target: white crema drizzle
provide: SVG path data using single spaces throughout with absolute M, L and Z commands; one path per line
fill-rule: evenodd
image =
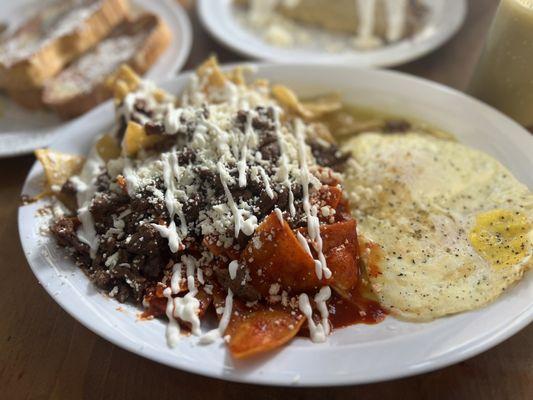
M 237 271 L 239 266 L 238 261 L 234 260 L 229 263 L 228 268 L 230 279 L 234 280 L 235 279 L 237 275 Z
M 228 292 L 225 301 L 224 310 L 220 319 L 218 327 L 206 333 L 200 337 L 199 342 L 201 344 L 210 344 L 221 338 L 224 334 L 228 326 L 230 321 L 233 308 L 233 292 L 228 287 Z
M 263 181 L 264 187 L 265 185 L 265 190 L 268 196 L 272 199 L 274 198 L 274 193 L 271 187 L 269 178 L 265 171 L 263 167 L 259 167 L 259 172 Z
M 317 205 L 311 205 L 309 195 L 310 173 L 308 169 L 306 152 L 305 137 L 304 131 L 305 127 L 300 119 L 295 120 L 295 134 L 298 146 L 298 155 L 300 168 L 301 172 L 300 177 L 300 182 L 302 186 L 303 194 L 302 200 L 303 208 L 307 218 L 307 224 L 308 234 L 312 245 L 318 256 L 318 260 L 314 260 L 315 264 L 315 268 L 318 279 L 322 279 L 322 275 L 328 280 L 331 276 L 331 272 L 327 265 L 325 257 L 322 250 L 322 239 L 320 233 L 320 223 L 317 214 Z M 299 236 L 298 240 L 302 242 Z M 312 252 L 307 248 L 309 253 Z
M 191 334 L 198 336 L 201 334 L 200 326 L 199 311 L 200 304 L 198 299 L 195 297 L 198 292 L 195 283 L 195 273 L 198 267 L 197 262 L 192 256 L 181 256 L 181 264 L 175 264 L 173 268 L 173 273 L 171 279 L 171 285 L 163 291 L 163 295 L 167 298 L 166 315 L 169 320 L 166 333 L 168 345 L 174 347 L 179 342 L 181 335 L 180 326 L 178 320 L 190 323 L 191 327 Z M 182 269 L 184 265 L 186 269 L 186 277 L 188 292 L 184 297 L 172 297 L 180 292 L 180 287 L 182 276 Z
M 323 286 L 315 296 L 314 300 L 321 315 L 321 323 L 316 323 L 313 319 L 313 311 L 307 294 L 304 293 L 299 296 L 298 301 L 299 309 L 307 319 L 311 340 L 316 343 L 322 342 L 326 342 L 326 337 L 330 332 L 330 327 L 328 318 L 329 314 L 326 303 L 329 299 L 331 295 L 331 290 L 329 286 Z
M 284 220 L 282 212 L 277 206 L 274 210 L 275 213 L 280 223 L 283 224 L 284 222 Z
M 77 232 L 78 239 L 90 247 L 90 257 L 94 259 L 96 255 L 99 245 L 99 241 L 96 232 L 92 215 L 90 209 L 93 198 L 96 192 L 96 180 L 101 173 L 104 164 L 98 153 L 94 146 L 89 154 L 81 172 L 79 176 L 70 177 L 70 180 L 76 188 L 77 203 L 79 207 L 77 211 L 81 225 Z
M 175 152 L 171 152 L 162 155 L 163 169 L 163 178 L 166 189 L 165 194 L 165 203 L 170 219 L 170 223 L 167 227 L 157 224 L 151 224 L 157 230 L 162 237 L 167 238 L 171 252 L 175 253 L 183 247 L 182 242 L 182 238 L 186 237 L 187 233 L 187 224 L 182 209 L 182 204 L 177 201 L 175 194 L 176 190 L 175 181 L 179 179 L 180 173 L 177 156 Z M 180 234 L 173 218 L 177 215 L 180 220 Z
M 222 162 L 217 162 L 217 167 L 222 185 L 226 196 L 228 204 L 232 213 L 234 217 L 234 236 L 238 237 L 240 231 L 242 231 L 245 235 L 250 236 L 254 233 L 258 225 L 257 219 L 254 215 L 250 215 L 246 220 L 243 215 L 245 210 L 239 209 L 236 204 L 230 191 L 227 183 L 229 175 Z
M 289 208 L 290 215 L 294 217 L 296 213 L 296 210 L 294 204 L 294 194 L 293 194 L 289 177 L 289 169 L 285 145 L 282 135 L 281 130 L 281 126 L 279 116 L 279 110 L 277 107 L 273 107 L 273 112 L 275 132 L 280 153 L 278 165 L 277 177 L 278 181 L 282 183 L 288 190 Z
M 252 123 L 253 119 L 253 113 L 249 111 L 246 120 L 244 136 L 242 146 L 240 150 L 240 157 L 237 162 L 238 176 L 239 187 L 246 187 L 247 181 L 246 173 L 247 167 L 248 147 L 249 143 L 252 139 L 255 134 L 254 132 Z

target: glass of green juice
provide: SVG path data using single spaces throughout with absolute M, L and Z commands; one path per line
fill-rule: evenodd
M 490 28 L 482 54 L 473 75 L 468 91 L 472 95 L 502 111 L 522 125 L 533 131 L 533 0 L 501 0 L 493 22 Z

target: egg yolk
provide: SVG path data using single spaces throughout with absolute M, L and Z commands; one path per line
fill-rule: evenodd
M 469 235 L 469 240 L 476 251 L 496 268 L 513 266 L 517 264 L 526 256 L 530 243 L 528 237 L 528 233 L 530 229 L 530 224 L 525 215 L 519 212 L 507 210 L 497 209 L 482 213 L 477 215 L 475 225 Z

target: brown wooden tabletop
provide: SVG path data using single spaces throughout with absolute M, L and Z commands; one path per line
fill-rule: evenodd
M 36 280 L 28 266 L 19 243 L 17 227 L 17 211 L 22 183 L 34 160 L 33 155 L 0 160 L 0 172 L 2 179 L 0 192 L 0 399 L 210 399 L 324 399 L 376 399 L 399 398 L 491 400 L 510 399 L 533 399 L 533 324 L 510 339 L 483 354 L 448 368 L 415 377 L 383 383 L 350 387 L 313 389 L 264 387 L 230 383 L 188 374 L 144 359 L 119 348 L 94 334 L 73 319 L 50 298 Z M 460 32 L 447 44 L 424 58 L 398 68 L 403 71 L 431 79 L 464 90 L 476 60 L 487 29 L 497 4 L 497 0 L 470 0 L 468 17 Z M 194 11 L 194 7 L 189 7 L 194 29 L 194 46 L 186 67 L 191 69 L 210 53 L 217 53 L 222 62 L 242 60 L 241 57 L 223 48 L 210 38 L 200 25 Z

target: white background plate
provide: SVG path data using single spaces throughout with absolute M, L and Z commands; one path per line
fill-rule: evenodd
M 198 12 L 203 24 L 215 38 L 230 48 L 244 55 L 263 60 L 278 62 L 299 63 L 297 62 L 318 63 L 347 64 L 360 67 L 397 65 L 417 58 L 437 48 L 450 38 L 461 26 L 466 15 L 467 7 L 465 0 L 422 0 L 428 6 L 429 12 L 428 21 L 424 28 L 412 38 L 378 49 L 365 52 L 349 51 L 342 53 L 333 53 L 313 49 L 293 48 L 283 48 L 270 45 L 255 34 L 244 28 L 234 16 L 232 0 L 198 0 Z
M 14 103 L 5 96 L 0 94 L 0 158 L 28 153 L 37 148 L 44 147 L 51 143 L 58 130 L 68 127 L 71 122 L 65 122 L 61 120 L 51 112 L 25 110 Z M 184 64 L 189 54 L 192 41 L 192 32 L 190 23 L 186 13 L 176 0 L 152 0 L 148 1 L 132 0 L 132 5 L 153 12 L 165 20 L 172 33 L 172 42 L 164 53 L 145 75 L 151 79 L 164 79 L 173 76 Z M 16 25 L 16 16 L 27 15 L 27 10 L 40 1 L 36 0 L 2 0 L 0 10 L 0 22 L 11 21 L 12 25 Z
M 19 208 L 19 231 L 25 254 L 36 277 L 52 297 L 72 316 L 99 335 L 120 346 L 147 358 L 181 369 L 217 378 L 254 383 L 288 385 L 332 385 L 366 383 L 421 373 L 457 362 L 488 349 L 514 334 L 533 320 L 533 273 L 528 273 L 521 282 L 488 307 L 426 323 L 405 323 L 389 317 L 382 323 L 375 325 L 357 325 L 335 331 L 324 344 L 314 344 L 303 338 L 297 338 L 287 346 L 262 358 L 244 362 L 233 362 L 222 345 L 196 346 L 197 337 L 184 338 L 175 350 L 168 348 L 165 339 L 165 322 L 157 320 L 138 322 L 135 316 L 141 311 L 133 306 L 123 305 L 124 312 L 117 311 L 117 302 L 97 292 L 80 270 L 64 257 L 64 252 L 39 232 L 46 220 L 35 215 L 42 204 L 38 203 Z M 505 165 L 523 182 L 533 188 L 533 137 L 511 120 L 487 106 L 456 91 L 421 79 L 390 71 L 362 70 L 342 66 L 264 65 L 257 70 L 260 76 L 289 85 L 305 96 L 338 90 L 347 102 L 374 107 L 424 120 L 456 135 L 462 142 L 490 153 Z M 111 103 L 92 111 L 90 119 L 79 119 L 55 138 L 51 148 L 85 155 L 94 137 L 110 127 L 114 118 Z M 40 187 L 43 169 L 37 164 L 31 169 L 23 190 L 27 194 L 36 193 Z M 183 75 L 163 86 L 177 93 L 187 81 Z

